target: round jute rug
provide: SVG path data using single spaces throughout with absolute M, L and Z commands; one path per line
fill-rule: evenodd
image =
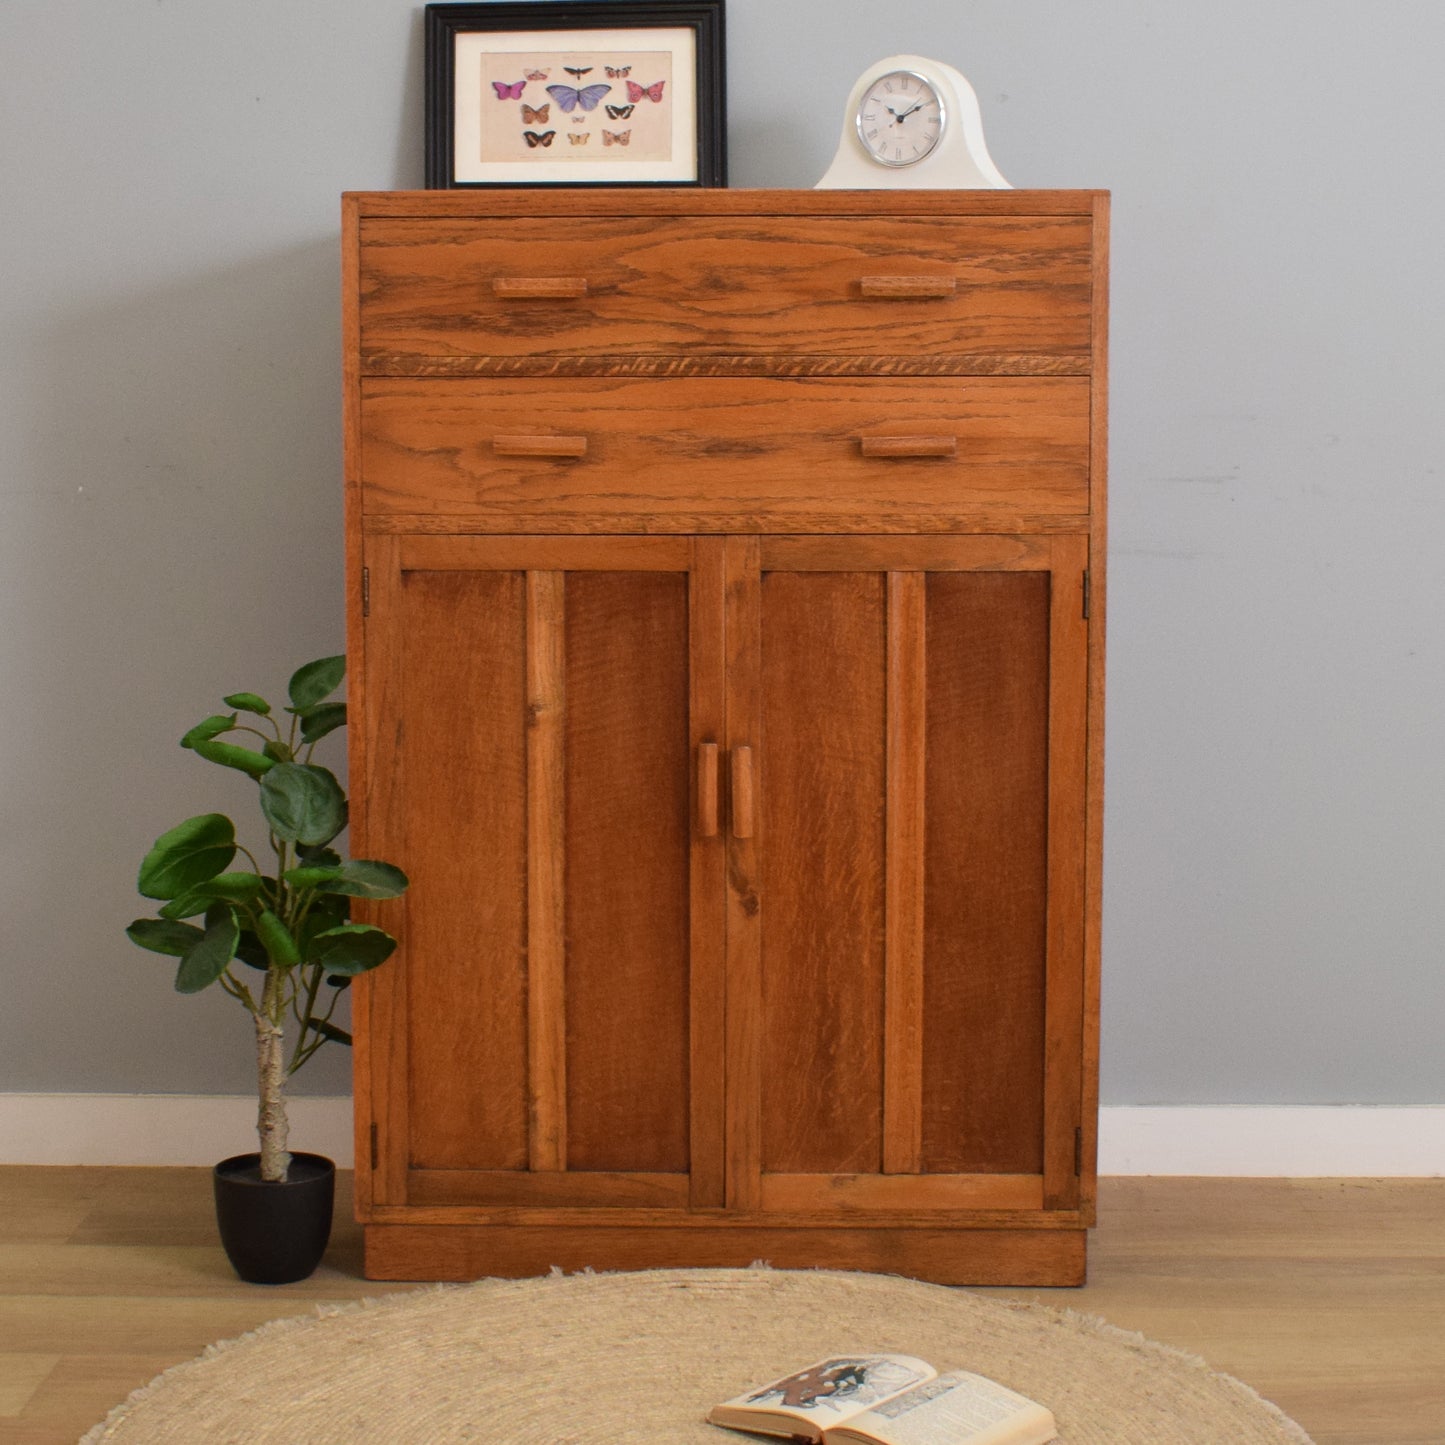
M 472 1440 L 497 1445 L 719 1445 L 748 1438 L 707 1425 L 703 1418 L 710 1405 L 828 1354 L 872 1349 L 920 1355 L 940 1368 L 963 1367 L 991 1377 L 1053 1409 L 1064 1445 L 1309 1445 L 1305 1432 L 1245 1385 L 1188 1356 L 1085 1316 L 887 1276 L 755 1268 L 744 1270 L 685 1270 L 563 1276 L 434 1287 L 270 1324 L 162 1374 L 87 1434 L 82 1444 L 206 1445 L 435 1445 Z

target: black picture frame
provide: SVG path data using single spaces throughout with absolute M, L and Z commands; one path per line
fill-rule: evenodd
M 717 188 L 726 187 L 726 117 L 724 0 L 594 0 L 590 3 L 571 3 L 567 0 L 486 0 L 486 4 L 449 1 L 425 7 L 425 186 L 430 189 L 573 185 L 686 186 Z M 646 164 L 595 166 L 599 179 L 547 175 L 562 153 L 539 155 L 540 165 L 528 166 L 525 159 L 474 167 L 489 172 L 487 178 L 459 177 L 457 52 L 467 36 L 503 35 L 512 32 L 613 32 L 631 30 L 691 30 L 694 65 L 691 92 L 694 113 L 695 163 L 691 177 L 608 179 L 607 168 L 635 171 Z M 630 160 L 619 151 L 605 159 L 619 163 Z

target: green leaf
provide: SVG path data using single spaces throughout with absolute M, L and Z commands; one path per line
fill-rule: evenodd
M 326 984 L 333 988 L 340 990 L 349 987 L 352 981 L 350 977 L 346 976 L 327 976 L 325 979 Z
M 134 943 L 153 952 L 178 957 L 184 956 L 204 935 L 201 929 L 186 923 L 153 919 L 138 919 L 126 928 L 126 933 Z
M 157 839 L 140 866 L 137 887 L 142 896 L 157 899 L 174 899 L 189 889 L 222 873 L 237 852 L 233 822 L 223 814 L 205 814 L 186 820 Z
M 208 927 L 202 937 L 182 956 L 175 982 L 176 990 L 183 993 L 197 993 L 216 981 L 225 971 L 235 952 L 239 936 L 239 930 L 234 913 L 227 909 L 224 916 Z
M 335 702 L 321 704 L 302 713 L 302 741 L 309 744 L 317 741 L 331 732 L 346 725 L 347 719 L 346 703 Z
M 260 716 L 268 716 L 271 711 L 271 706 L 267 701 L 256 694 L 248 692 L 239 692 L 226 696 L 223 700 L 227 706 L 253 713 Z
M 308 866 L 339 867 L 343 860 L 338 852 L 323 846 L 303 846 L 297 848 L 297 856 L 300 863 Z
M 202 884 L 194 888 L 188 889 L 175 899 L 162 905 L 158 912 L 163 919 L 176 920 L 192 917 L 204 913 L 215 900 L 206 892 Z
M 245 902 L 257 896 L 263 890 L 264 880 L 254 872 L 243 871 L 221 873 L 201 886 L 201 890 L 206 892 L 214 899 L 222 899 L 235 902 Z
M 275 762 L 290 762 L 295 758 L 291 749 L 285 744 L 277 740 L 267 740 L 264 744 L 262 750 L 263 754 Z
M 263 909 L 256 923 L 256 934 L 274 963 L 287 967 L 295 966 L 300 960 L 300 953 L 295 939 L 285 924 L 269 909 Z
M 312 866 L 308 865 L 290 869 L 282 875 L 285 882 L 295 889 L 310 889 L 341 877 L 341 870 L 336 867 Z
M 288 692 L 292 708 L 296 710 L 303 710 L 313 707 L 333 693 L 343 680 L 345 673 L 345 657 L 340 655 L 319 659 L 304 665 L 289 679 Z
M 351 1034 L 327 1021 L 321 1020 L 312 1020 L 310 1025 L 313 1030 L 327 1039 L 350 1046 L 352 1042 Z
M 315 937 L 316 958 L 325 972 L 338 975 L 353 976 L 373 969 L 388 959 L 397 946 L 395 939 L 383 930 L 364 924 L 346 924 L 328 930 Z
M 234 712 L 228 715 L 212 715 L 193 727 L 183 735 L 180 744 L 183 748 L 194 748 L 198 742 L 207 742 L 221 734 L 232 729 L 236 724 L 237 716 Z
M 409 880 L 402 870 L 384 862 L 369 860 L 352 860 L 345 863 L 337 871 L 337 881 L 320 885 L 323 892 L 372 899 L 384 899 L 398 897 L 409 887 Z
M 269 968 L 270 960 L 265 948 L 261 943 L 255 932 L 250 929 L 241 929 L 234 956 L 248 966 L 263 972 Z
M 346 826 L 347 808 L 345 795 L 333 774 L 327 769 L 311 764 L 280 763 L 274 765 L 261 781 L 260 792 L 261 807 L 273 832 L 282 840 L 314 845 L 325 844 Z
M 235 745 L 210 741 L 197 741 L 190 745 L 201 756 L 215 763 L 240 770 L 259 779 L 276 765 L 272 759 L 248 748 Z
M 309 964 L 316 962 L 317 954 L 316 940 L 319 936 L 348 922 L 350 899 L 318 894 L 300 927 L 298 940 L 304 960 Z

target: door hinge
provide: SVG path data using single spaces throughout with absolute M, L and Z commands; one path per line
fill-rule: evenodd
M 373 1171 L 378 1168 L 379 1160 L 378 1125 L 373 1122 L 370 1126 L 370 1166 Z
M 1075 1129 L 1074 1150 L 1074 1172 L 1076 1177 L 1082 1176 L 1083 1148 L 1082 1127 Z M 373 1127 L 373 1140 L 374 1136 L 374 1125 Z
M 1090 614 L 1091 588 L 1091 576 L 1089 571 L 1085 569 L 1082 580 L 1082 615 L 1085 620 L 1089 620 Z
M 363 567 L 361 577 L 362 613 L 363 617 L 370 617 L 370 579 L 368 567 Z

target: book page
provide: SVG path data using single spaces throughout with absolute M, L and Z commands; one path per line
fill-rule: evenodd
M 862 1354 L 830 1357 L 717 1405 L 707 1414 L 711 1423 L 779 1434 L 795 1433 L 809 1439 L 821 1440 L 824 1430 L 874 1407 L 897 1394 L 934 1377 L 936 1371 L 924 1360 L 902 1355 Z
M 829 1437 L 843 1445 L 856 1441 L 893 1445 L 1043 1445 L 1056 1437 L 1055 1421 L 1048 1409 L 986 1378 L 965 1372 L 951 1372 L 876 1407 L 842 1425 Z

